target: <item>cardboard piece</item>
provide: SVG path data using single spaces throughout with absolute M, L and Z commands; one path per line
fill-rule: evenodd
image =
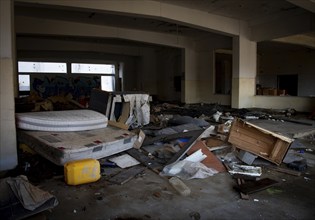
M 118 120 L 117 121 L 122 123 L 126 123 L 129 117 L 130 107 L 130 103 L 128 102 L 123 102 L 122 105 L 122 111 L 120 116 Z
M 123 123 L 110 120 L 108 121 L 108 125 L 109 125 L 119 128 L 126 130 L 130 129 L 129 128 L 129 125 Z
M 221 146 L 225 144 L 225 142 L 219 139 L 214 137 L 211 137 L 206 139 L 206 144 L 209 148 Z
M 138 136 L 138 137 L 133 146 L 134 148 L 139 149 L 142 145 L 146 136 L 144 132 L 141 130 L 140 129 Z
M 202 153 L 206 155 L 207 157 L 202 161 L 200 162 L 202 163 L 208 167 L 216 170 L 219 172 L 225 172 L 226 170 L 226 169 L 219 159 L 210 151 L 209 151 L 207 147 L 204 143 L 203 141 L 196 141 L 193 145 L 188 151 L 187 154 L 190 155 L 199 150 L 200 148 L 202 152 Z

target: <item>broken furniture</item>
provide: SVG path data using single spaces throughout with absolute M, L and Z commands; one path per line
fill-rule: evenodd
M 232 124 L 229 135 L 228 140 L 231 143 L 237 148 L 249 152 L 267 160 L 279 166 L 287 152 L 290 145 L 293 141 L 293 139 L 286 137 L 262 128 L 249 122 L 236 118 Z

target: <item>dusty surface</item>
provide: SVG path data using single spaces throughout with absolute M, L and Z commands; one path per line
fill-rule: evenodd
M 315 149 L 314 122 L 311 126 L 292 123 L 281 123 L 268 120 L 266 125 L 276 132 L 288 134 L 292 137 L 295 133 L 300 133 L 304 136 L 310 135 L 305 139 L 294 142 L 294 150 L 297 154 L 301 154 L 307 160 L 308 168 L 299 176 L 294 176 L 263 168 L 263 174 L 260 178 L 270 178 L 279 182 L 275 185 L 262 191 L 251 194 L 249 200 L 241 200 L 238 192 L 233 189 L 237 181 L 228 173 L 220 173 L 205 179 L 184 180 L 183 182 L 191 189 L 191 194 L 186 197 L 179 195 L 169 183 L 167 178 L 162 177 L 148 169 L 141 175 L 122 185 L 116 185 L 109 182 L 104 175 L 98 182 L 76 186 L 68 186 L 65 182 L 63 176 L 37 180 L 37 186 L 55 195 L 59 201 L 59 205 L 52 210 L 43 212 L 39 217 L 43 219 L 65 219 L 69 220 L 74 219 L 104 220 L 109 219 L 184 219 L 193 220 L 206 219 L 315 219 Z M 200 116 L 200 110 L 198 108 L 188 111 Z M 108 173 L 115 173 L 115 168 L 106 168 Z M 259 120 L 262 126 L 266 121 Z M 209 112 L 216 110 L 211 107 Z M 184 110 L 179 108 L 175 112 Z M 309 134 L 309 128 L 313 132 Z
M 46 180 L 39 184 L 40 188 L 48 191 L 55 195 L 59 201 L 59 205 L 50 212 L 48 211 L 44 212 L 47 219 L 160 219 L 313 219 L 315 216 L 315 168 L 308 168 L 302 176 L 297 177 L 264 169 L 264 173 L 262 177 L 269 177 L 278 181 L 278 184 L 270 188 L 250 195 L 250 200 L 241 200 L 238 193 L 233 188 L 235 181 L 228 173 L 221 173 L 205 179 L 193 180 L 188 180 L 184 181 L 192 192 L 190 196 L 185 197 L 178 195 L 166 179 L 149 170 L 145 171 L 144 175 L 134 179 L 122 185 L 112 185 L 103 178 L 97 182 L 78 186 L 67 186 L 62 177 Z

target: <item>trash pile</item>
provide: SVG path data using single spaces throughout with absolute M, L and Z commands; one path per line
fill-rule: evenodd
M 240 193 L 242 199 L 248 199 L 250 194 L 265 189 L 279 182 L 269 178 L 261 178 L 265 172 L 271 170 L 299 177 L 307 168 L 307 163 L 303 156 L 292 156 L 292 146 L 296 143 L 295 139 L 256 125 L 252 122 L 259 119 L 266 119 L 281 122 L 285 121 L 298 122 L 290 118 L 295 112 L 291 110 L 273 112 L 252 111 L 245 109 L 237 110 L 225 109 L 221 106 L 215 105 L 195 105 L 191 108 L 172 104 L 165 103 L 151 107 L 150 124 L 138 129 L 139 138 L 132 149 L 126 151 L 120 156 L 101 160 L 101 167 L 106 167 L 103 174 L 111 182 L 114 178 L 115 183 L 122 184 L 134 177 L 143 173 L 143 169 L 138 168 L 144 166 L 152 170 L 164 178 L 168 178 L 170 184 L 182 195 L 187 196 L 192 191 L 185 185 L 184 181 L 199 178 L 207 178 L 221 172 L 228 172 L 236 181 L 235 189 Z M 111 177 L 106 168 L 116 166 L 123 168 L 122 172 Z M 121 180 L 117 181 L 117 176 L 124 176 Z M 205 109 L 210 115 L 200 112 Z M 192 117 L 198 115 L 200 117 Z
M 205 104 L 180 106 L 166 103 L 147 106 L 150 97 L 140 94 L 137 108 L 132 108 L 125 100 L 127 96 L 121 100 L 114 96 L 109 107 L 103 106 L 103 102 L 96 102 L 92 105 L 96 110 L 100 109 L 105 115 L 109 115 L 115 123 L 109 124 L 118 129 L 124 129 L 137 134 L 137 138 L 131 148 L 119 153 L 99 159 L 90 159 L 73 161 L 64 165 L 63 177 L 67 185 L 77 185 L 96 182 L 102 179 L 112 184 L 122 185 L 136 177 L 144 175 L 148 168 L 161 177 L 166 179 L 178 194 L 184 196 L 189 196 L 194 189 L 191 189 L 184 183 L 193 179 L 209 178 L 220 173 L 228 173 L 235 181 L 234 189 L 240 193 L 240 198 L 248 200 L 250 194 L 263 190 L 279 182 L 263 175 L 270 170 L 296 176 L 300 176 L 306 171 L 308 166 L 314 166 L 314 158 L 307 156 L 303 153 L 312 153 L 312 149 L 307 147 L 292 136 L 283 134 L 261 126 L 255 122 L 265 120 L 280 123 L 287 122 L 310 127 L 314 129 L 314 123 L 302 122 L 291 118 L 296 112 L 292 110 L 288 110 L 273 112 L 266 110 L 230 109 L 224 106 Z M 136 123 L 126 123 L 131 116 L 137 118 Z M 30 172 L 34 166 L 30 164 L 24 170 Z M 142 123 L 138 123 L 141 117 L 147 119 Z M 310 135 L 310 139 L 314 140 L 314 136 Z M 140 106 L 146 106 L 145 110 Z

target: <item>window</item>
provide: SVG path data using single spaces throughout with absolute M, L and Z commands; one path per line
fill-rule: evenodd
M 46 62 L 24 61 L 18 61 L 18 73 L 19 95 L 28 95 L 33 90 L 38 93 L 38 95 L 44 98 L 49 96 L 62 94 L 65 93 L 71 93 L 76 98 L 83 95 L 88 96 L 90 92 L 91 88 L 97 88 L 101 87 L 101 89 L 111 92 L 115 90 L 116 82 L 115 84 L 116 77 L 115 73 L 116 67 L 114 64 L 99 64 L 77 63 L 55 62 Z M 67 68 L 67 65 L 71 66 L 71 73 L 69 68 Z
M 30 91 L 30 75 L 19 75 L 18 77 L 19 87 L 19 91 Z
M 115 85 L 115 77 L 113 76 L 101 76 L 101 89 L 105 91 L 112 92 L 114 91 Z
M 115 74 L 115 65 L 109 64 L 90 64 L 76 63 L 72 63 L 71 66 L 71 72 L 74 73 L 93 74 Z
M 106 91 L 110 91 L 110 92 L 115 90 L 115 65 L 111 64 L 97 64 L 77 63 L 72 63 L 71 66 L 71 72 L 74 74 L 95 74 L 102 75 L 101 78 L 101 89 Z
M 67 65 L 66 63 L 48 62 L 29 62 L 19 61 L 18 64 L 18 72 L 21 73 L 67 73 Z

